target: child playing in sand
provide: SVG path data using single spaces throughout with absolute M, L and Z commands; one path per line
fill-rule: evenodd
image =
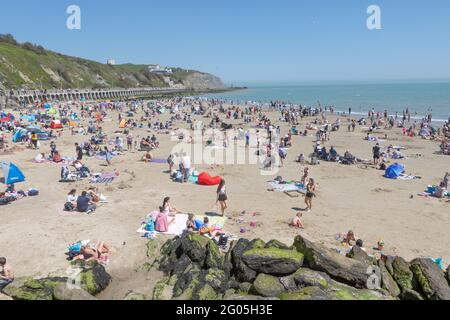
M 353 231 L 351 229 L 344 238 L 343 240 L 343 244 L 345 244 L 351 246 L 352 246 L 351 241 L 356 241 L 356 239 Z
M 220 228 L 213 226 L 209 224 L 209 219 L 210 218 L 206 217 L 204 218 L 204 222 L 202 226 L 199 231 L 201 235 L 206 235 L 212 237 L 210 238 L 214 238 L 216 237 L 224 234 L 224 232 L 220 230 Z
M 303 212 L 298 212 L 291 222 L 290 225 L 290 226 L 302 229 L 304 229 L 304 227 L 301 221 L 302 213 Z

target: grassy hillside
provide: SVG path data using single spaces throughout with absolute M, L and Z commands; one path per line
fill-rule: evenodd
M 80 58 L 72 57 L 53 52 L 29 43 L 19 44 L 12 38 L 5 39 L 3 35 L 0 39 L 0 82 L 7 88 L 16 89 L 20 88 L 37 89 L 68 88 L 99 88 L 120 87 L 124 88 L 137 87 L 167 87 L 168 85 L 164 80 L 163 76 L 150 73 L 146 65 L 138 65 L 128 64 L 112 66 Z M 174 84 L 185 84 L 194 90 L 196 86 L 195 79 L 199 77 L 211 79 L 211 89 L 217 89 L 224 84 L 214 76 L 195 71 L 190 71 L 174 68 L 174 74 L 170 77 Z

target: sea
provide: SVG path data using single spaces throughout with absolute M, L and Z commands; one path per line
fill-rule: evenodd
M 235 103 L 255 102 L 265 104 L 275 100 L 314 107 L 334 106 L 335 112 L 347 112 L 352 108 L 352 114 L 367 115 L 370 110 L 381 111 L 387 110 L 391 116 L 397 112 L 400 117 L 408 107 L 412 119 L 419 120 L 431 113 L 434 122 L 444 122 L 450 120 L 450 82 L 442 82 L 438 83 L 392 83 L 358 84 L 290 84 L 278 85 L 274 84 L 252 85 L 246 89 L 206 95 L 203 97 L 221 99 Z

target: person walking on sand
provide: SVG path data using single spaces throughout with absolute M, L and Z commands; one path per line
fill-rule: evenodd
M 105 159 L 108 167 L 109 166 L 111 165 L 112 155 L 107 146 L 104 147 L 105 155 Z
M 312 198 L 316 196 L 315 193 L 315 184 L 314 179 L 311 178 L 307 186 L 307 191 L 305 197 L 305 203 L 307 206 L 306 211 L 308 211 L 308 212 L 312 210 Z
M 226 202 L 228 199 L 225 186 L 225 181 L 226 180 L 222 179 L 217 189 L 217 197 L 216 204 L 219 203 L 220 203 L 221 207 L 221 210 L 222 218 L 225 214 L 225 210 L 228 208 Z
M 373 163 L 376 167 L 377 166 L 380 160 L 380 153 L 381 149 L 379 143 L 377 143 L 373 148 Z

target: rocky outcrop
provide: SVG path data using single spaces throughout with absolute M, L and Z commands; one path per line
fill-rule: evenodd
M 279 276 L 287 275 L 291 274 L 300 268 L 303 263 L 303 254 L 302 254 L 295 250 L 289 250 L 276 248 L 272 247 L 273 248 L 258 248 L 249 250 L 243 253 L 242 258 L 243 262 L 251 269 L 259 273 L 273 274 Z
M 259 239 L 251 241 L 244 239 L 232 243 L 229 251 L 225 254 L 220 250 L 215 242 L 199 235 L 186 233 L 181 236 L 168 241 L 161 248 L 162 255 L 157 262 L 160 269 L 168 275 L 158 282 L 154 290 L 153 299 L 163 300 L 170 299 L 196 300 L 239 299 L 245 299 L 249 297 L 257 297 L 269 299 L 296 299 L 300 300 L 317 299 L 385 299 L 392 298 L 385 292 L 379 292 L 368 290 L 360 290 L 332 280 L 332 277 L 351 279 L 359 279 L 355 276 L 341 276 L 330 267 L 325 267 L 321 270 L 314 270 L 303 265 L 307 251 L 298 249 L 298 238 L 295 246 L 289 246 L 274 240 L 267 243 Z M 332 258 L 338 261 L 337 269 L 341 266 L 347 268 L 350 275 L 358 273 L 352 269 L 359 267 L 362 271 L 361 279 L 367 280 L 367 274 L 359 261 L 343 257 L 337 258 L 327 251 L 328 260 L 323 260 L 332 265 Z M 321 247 L 316 247 L 316 255 L 320 253 Z M 353 281 L 354 284 L 362 283 L 362 281 Z M 346 259 L 344 264 L 339 258 Z
M 449 265 L 446 271 L 446 278 L 449 285 L 450 287 L 450 265 Z
M 223 90 L 227 88 L 220 78 L 217 77 L 210 74 L 203 73 L 197 72 L 192 72 L 186 75 L 182 81 L 182 83 L 186 88 L 195 90 L 199 91 L 204 90 Z
M 391 273 L 388 270 L 385 263 L 381 259 L 378 263 L 379 269 L 380 267 L 380 272 L 382 279 L 381 278 L 382 283 L 381 284 L 383 289 L 387 291 L 394 297 L 398 297 L 401 293 L 400 289 L 397 284 L 393 278 Z
M 441 270 L 437 264 L 430 259 L 420 258 L 411 261 L 411 269 L 414 275 L 418 282 L 422 292 L 423 292 L 427 299 L 432 300 L 450 300 L 450 288 L 447 281 L 445 277 L 445 273 Z
M 296 236 L 294 243 L 294 247 L 304 255 L 308 267 L 314 270 L 325 272 L 338 281 L 340 281 L 356 287 L 363 288 L 367 288 L 367 281 L 369 277 L 368 270 L 369 265 L 360 261 L 345 257 L 321 245 L 315 244 L 307 240 L 300 236 Z
M 17 279 L 11 284 L 4 289 L 4 294 L 15 300 L 95 300 L 94 296 L 103 291 L 109 284 L 111 277 L 106 271 L 104 267 L 96 263 L 93 264 L 80 266 L 81 270 L 79 274 L 79 283 L 74 285 L 68 277 L 62 276 L 53 276 L 30 278 L 21 278 Z
M 450 299 L 449 292 L 450 288 L 446 279 L 448 272 L 441 271 L 438 265 L 428 259 L 416 259 L 409 263 L 400 257 L 386 257 L 379 261 L 374 261 L 363 251 L 357 248 L 347 257 L 301 237 L 296 237 L 292 247 L 275 240 L 266 243 L 258 238 L 252 241 L 244 239 L 232 243 L 228 251 L 225 255 L 212 240 L 193 234 L 186 233 L 181 236 L 168 241 L 161 247 L 161 257 L 157 259 L 157 263 L 166 275 L 155 287 L 153 299 L 208 300 L 255 300 L 266 299 L 297 300 L 383 300 L 400 299 L 405 300 Z
M 285 288 L 278 278 L 267 274 L 262 273 L 258 275 L 251 288 L 250 292 L 256 295 L 267 297 L 275 297 L 282 293 L 285 289 Z

